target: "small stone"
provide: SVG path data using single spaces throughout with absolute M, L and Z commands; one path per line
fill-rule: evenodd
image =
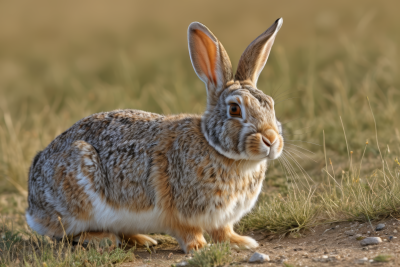
M 358 225 L 357 221 L 356 223 L 350 226 L 351 227 L 357 227 Z
M 389 236 L 389 240 L 392 241 L 393 237 L 394 236 Z
M 384 243 L 385 242 L 389 241 L 387 239 L 383 239 Z
M 344 234 L 349 236 L 353 236 L 355 234 L 354 230 L 348 230 L 350 231 L 345 231 Z
M 370 231 L 367 231 L 367 234 L 370 234 Z
M 327 255 L 323 255 L 322 258 L 327 259 L 329 257 Z
M 338 228 L 341 226 L 337 225 L 334 227 Z
M 368 258 L 365 257 L 356 261 L 357 264 L 363 264 L 368 262 Z
M 262 263 L 266 261 L 270 261 L 270 259 L 268 255 L 261 253 L 256 252 L 250 257 L 249 262 L 249 263 L 253 263 L 257 262 Z
M 182 267 L 189 266 L 189 263 L 185 261 L 183 261 L 178 263 L 174 266 L 178 267 Z
M 393 230 L 393 233 L 397 233 L 398 232 L 395 228 L 395 230 Z
M 378 231 L 380 231 L 384 229 L 385 228 L 385 224 L 379 224 L 377 225 L 375 230 Z
M 382 239 L 379 237 L 368 237 L 360 241 L 360 245 L 362 246 L 373 245 L 378 244 L 382 242 Z

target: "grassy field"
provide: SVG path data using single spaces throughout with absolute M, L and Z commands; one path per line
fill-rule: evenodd
M 4 217 L 1 225 L 0 264 L 27 264 L 41 267 L 43 262 L 68 266 L 75 258 L 77 266 L 85 261 L 98 262 L 87 253 L 74 252 L 65 257 L 66 248 L 53 245 L 29 232 L 22 216 L 26 206 L 27 174 L 33 155 L 78 120 L 95 112 L 124 108 L 140 109 L 164 114 L 181 113 L 200 113 L 204 111 L 206 94 L 204 86 L 192 69 L 187 49 L 186 31 L 190 22 L 199 21 L 208 26 L 224 45 L 235 67 L 244 48 L 279 17 L 284 17 L 284 23 L 275 43 L 268 62 L 260 77 L 258 88 L 275 98 L 277 116 L 285 124 L 285 157 L 271 163 L 266 177 L 264 189 L 256 208 L 237 225 L 238 231 L 262 230 L 280 233 L 293 233 L 320 223 L 347 220 L 367 221 L 397 215 L 400 210 L 400 162 L 395 160 L 400 157 L 400 51 L 400 18 L 396 12 L 400 7 L 399 1 L 339 1 L 323 3 L 315 0 L 282 2 L 266 1 L 207 1 L 198 2 L 180 1 L 154 1 L 85 2 L 71 1 L 63 3 L 46 1 L 32 2 L 0 2 L 0 214 Z M 130 251 L 114 251 L 96 265 L 110 264 L 131 258 Z M 41 254 L 36 258 L 24 258 L 22 249 L 27 246 Z M 44 245 L 48 250 L 34 249 Z

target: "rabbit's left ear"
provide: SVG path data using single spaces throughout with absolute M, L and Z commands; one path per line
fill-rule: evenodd
M 246 80 L 251 82 L 256 87 L 258 78 L 267 61 L 269 55 L 276 36 L 282 25 L 284 19 L 280 18 L 275 21 L 273 25 L 269 27 L 266 31 L 256 38 L 246 49 L 243 53 L 239 61 L 237 71 L 235 75 L 235 80 L 244 81 Z
M 199 78 L 206 84 L 207 88 L 208 104 L 212 106 L 216 105 L 220 91 L 224 89 L 226 83 L 233 79 L 232 68 L 230 60 L 223 46 L 208 28 L 199 22 L 192 22 L 188 29 L 188 42 L 191 61 L 194 69 Z

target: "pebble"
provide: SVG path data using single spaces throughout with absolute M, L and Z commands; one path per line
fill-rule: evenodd
M 249 262 L 249 263 L 253 263 L 257 262 L 262 263 L 266 261 L 270 261 L 270 259 L 268 255 L 261 253 L 256 252 L 250 257 Z
M 348 230 L 350 231 L 346 231 L 343 233 L 349 236 L 353 236 L 355 233 L 355 231 L 353 230 Z
M 368 237 L 360 241 L 360 245 L 362 246 L 373 245 L 378 244 L 382 242 L 382 239 L 379 237 Z
M 393 229 L 393 233 L 397 233 L 397 232 L 396 228 L 394 231 Z
M 375 230 L 378 231 L 380 231 L 384 229 L 385 228 L 385 224 L 379 224 L 377 225 Z
M 180 262 L 175 265 L 176 267 L 180 267 L 189 266 L 189 263 L 185 261 L 181 261 L 183 262 Z
M 338 228 L 341 226 L 337 225 L 334 227 Z
M 368 258 L 365 257 L 356 261 L 357 264 L 363 264 L 367 262 L 368 262 Z

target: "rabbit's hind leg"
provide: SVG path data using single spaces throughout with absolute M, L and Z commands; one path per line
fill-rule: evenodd
M 74 142 L 69 148 L 61 152 L 52 154 L 39 165 L 33 166 L 30 172 L 29 185 L 29 196 L 28 198 L 29 206 L 26 213 L 26 218 L 29 226 L 40 234 L 51 236 L 60 239 L 65 235 L 73 235 L 85 231 L 90 231 L 90 225 L 93 215 L 93 196 L 90 192 L 104 180 L 99 157 L 94 147 L 84 141 L 79 140 Z
M 137 234 L 133 235 L 120 235 L 120 238 L 125 241 L 128 245 L 134 246 L 138 245 L 147 246 L 154 246 L 158 244 L 157 241 L 150 237 L 146 235 L 140 234 Z
M 210 231 L 210 234 L 214 242 L 224 242 L 229 241 L 232 246 L 242 248 L 249 249 L 258 247 L 258 243 L 253 239 L 249 237 L 239 235 L 233 231 L 233 226 L 230 224 L 220 228 Z

